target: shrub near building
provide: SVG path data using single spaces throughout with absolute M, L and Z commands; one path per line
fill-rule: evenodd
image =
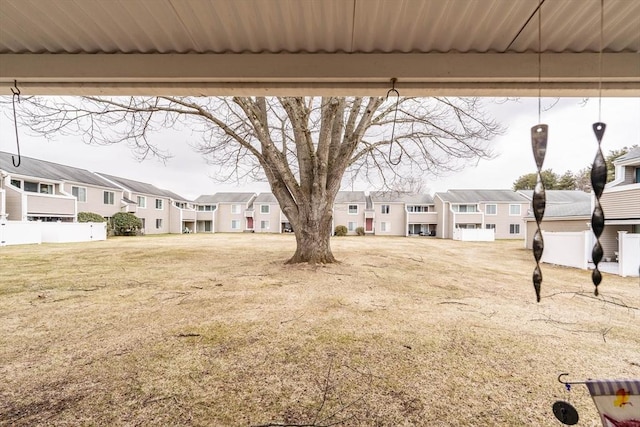
M 91 222 L 106 222 L 106 219 L 100 215 L 96 213 L 90 212 L 79 212 L 77 216 L 77 221 L 82 223 Z
M 113 228 L 115 235 L 136 235 L 138 231 L 142 228 L 142 222 L 140 218 L 131 213 L 125 212 L 118 212 L 112 216 L 111 220 L 111 224 Z
M 334 235 L 337 236 L 346 236 L 348 232 L 348 230 L 346 226 L 342 225 L 339 225 L 335 227 Z

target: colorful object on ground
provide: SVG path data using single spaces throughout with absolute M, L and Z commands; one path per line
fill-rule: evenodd
M 597 408 L 600 414 L 603 427 L 640 427 L 640 380 L 634 379 L 627 380 L 587 380 L 586 384 Z

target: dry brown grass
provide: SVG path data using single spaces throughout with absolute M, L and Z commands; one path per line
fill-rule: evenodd
M 0 248 L 0 425 L 222 425 L 299 424 L 473 426 L 559 425 L 550 411 L 553 401 L 567 396 L 556 379 L 560 372 L 570 372 L 572 379 L 640 376 L 640 304 L 638 280 L 605 275 L 601 300 L 592 298 L 589 272 L 544 265 L 543 301 L 537 305 L 530 280 L 533 267 L 532 255 L 521 248 L 522 242 L 464 243 L 423 238 L 337 238 L 331 243 L 342 264 L 326 266 L 282 265 L 294 250 L 293 236 L 193 235 L 111 239 L 106 242 Z M 596 410 L 584 386 L 576 386 L 571 395 L 585 426 L 598 426 Z M 626 308 L 603 300 L 637 307 Z

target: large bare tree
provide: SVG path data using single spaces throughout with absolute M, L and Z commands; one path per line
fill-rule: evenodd
M 217 169 L 221 180 L 243 177 L 268 180 L 274 194 L 295 232 L 297 248 L 289 263 L 330 263 L 335 261 L 330 246 L 333 204 L 346 172 L 361 179 L 385 185 L 404 175 L 433 175 L 443 171 L 459 169 L 470 161 L 491 156 L 488 141 L 502 130 L 500 126 L 486 115 L 477 98 L 351 98 L 255 97 L 211 98 L 200 97 L 60 98 L 31 97 L 22 102 L 22 121 L 34 131 L 48 136 L 61 133 L 83 135 L 89 143 L 108 144 L 126 141 L 143 157 L 150 154 L 162 156 L 151 140 L 152 133 L 168 128 L 187 128 L 202 135 L 198 148 Z

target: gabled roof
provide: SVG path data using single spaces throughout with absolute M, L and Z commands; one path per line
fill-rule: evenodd
M 253 203 L 256 204 L 279 204 L 279 203 L 273 193 L 269 192 L 264 192 L 266 193 L 261 193 L 254 199 Z
M 230 203 L 247 203 L 251 201 L 254 196 L 255 198 L 255 193 L 243 192 L 221 192 L 211 195 L 202 195 L 198 197 L 194 203 L 203 204 Z
M 103 173 L 99 173 L 99 175 L 117 184 L 134 193 L 165 197 L 178 201 L 189 201 L 189 200 L 170 191 L 158 188 L 151 184 L 115 176 Z
M 336 196 L 335 201 L 334 199 L 334 204 L 357 203 L 361 203 L 366 204 L 366 196 L 364 191 L 339 191 Z
M 640 147 L 635 147 L 631 149 L 627 153 L 617 158 L 613 161 L 614 164 L 625 163 L 629 162 L 634 163 L 631 161 L 636 160 L 640 161 Z
M 26 176 L 48 180 L 59 181 L 65 181 L 82 184 L 92 185 L 109 188 L 117 188 L 117 186 L 107 181 L 93 173 L 87 170 L 37 159 L 25 156 L 21 156 L 21 162 L 18 168 L 13 165 L 11 153 L 0 152 L 0 169 L 12 174 Z
M 417 194 L 405 192 L 391 191 L 375 191 L 370 193 L 371 200 L 375 203 L 384 202 L 392 203 L 393 202 L 420 205 L 431 205 L 435 203 L 432 196 L 428 194 Z
M 492 202 L 513 202 L 524 203 L 529 201 L 523 195 L 511 190 L 496 190 L 472 189 L 470 190 L 448 190 L 447 192 L 439 193 L 435 193 L 444 201 L 454 203 L 469 203 Z
M 590 203 L 591 198 L 591 194 L 578 190 L 545 190 L 547 205 L 552 204 L 577 203 L 586 202 Z M 520 190 L 519 192 L 527 198 L 527 199 L 532 200 L 533 196 L 533 190 Z
M 591 200 L 587 201 L 583 201 L 574 203 L 564 203 L 547 205 L 545 209 L 544 218 L 575 217 L 583 217 L 586 219 L 590 218 L 591 214 Z M 526 219 L 533 219 L 534 217 L 532 212 L 528 212 Z

